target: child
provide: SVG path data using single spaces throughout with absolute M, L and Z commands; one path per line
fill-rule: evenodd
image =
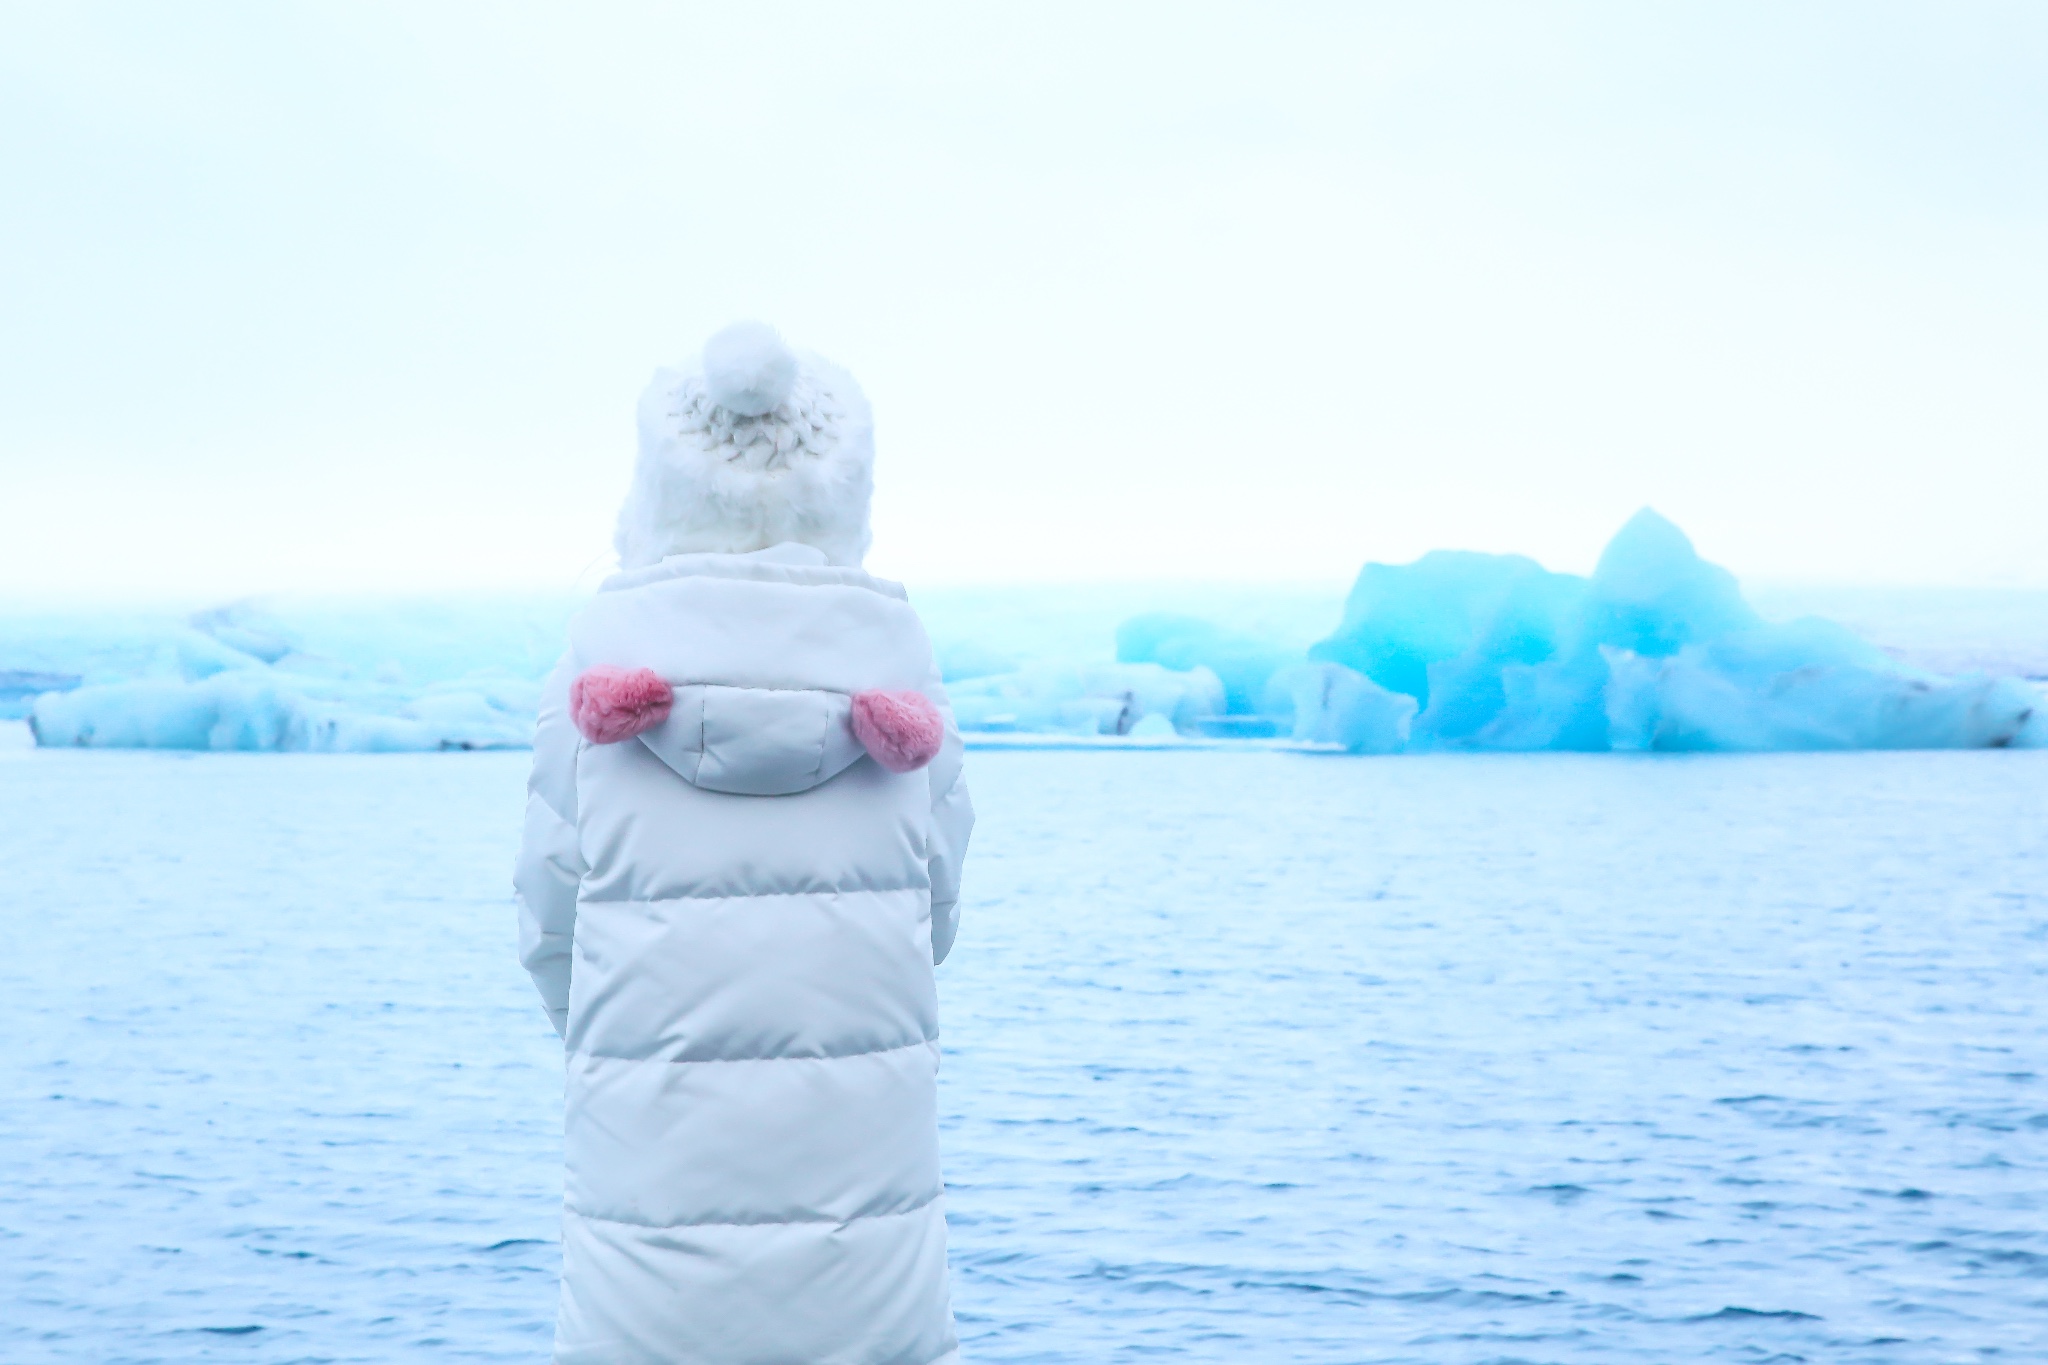
M 973 821 L 954 727 L 924 630 L 898 585 L 864 574 L 873 449 L 869 407 L 849 375 L 753 323 L 714 335 L 696 368 L 658 372 L 639 404 L 639 462 L 615 535 L 622 568 L 580 612 L 541 706 L 520 864 L 521 956 L 567 1049 L 563 1271 L 554 1360 L 564 1365 L 950 1363 L 958 1359 L 948 1291 L 935 1095 L 938 1049 L 934 973 L 955 939 L 961 861 Z

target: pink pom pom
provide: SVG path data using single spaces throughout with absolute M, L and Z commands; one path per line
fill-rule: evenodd
M 638 735 L 667 720 L 675 697 L 671 686 L 650 669 L 598 665 L 574 679 L 570 692 L 570 715 L 577 729 L 591 742 L 601 744 L 617 743 Z
M 900 775 L 926 766 L 939 751 L 944 735 L 944 720 L 935 705 L 920 692 L 872 690 L 853 695 L 851 721 L 854 733 L 868 753 L 884 768 Z

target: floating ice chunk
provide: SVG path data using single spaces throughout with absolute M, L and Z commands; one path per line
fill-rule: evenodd
M 1698 642 L 1761 629 L 1762 622 L 1743 600 L 1733 576 L 1700 558 L 1684 532 L 1648 508 L 1631 518 L 1605 549 L 1590 580 L 1546 574 L 1544 584 L 1529 584 L 1540 603 L 1521 603 L 1535 627 L 1520 634 L 1521 651 L 1502 649 L 1500 641 L 1516 632 L 1493 623 L 1465 664 L 1483 679 L 1485 659 L 1497 660 L 1501 701 L 1497 713 L 1476 728 L 1461 730 L 1428 713 L 1418 728 L 1439 745 L 1496 749 L 1602 751 L 1613 747 L 1609 702 L 1610 660 L 1617 651 L 1649 658 L 1665 657 Z M 1851 646 L 1876 654 L 1843 631 L 1838 636 L 1808 641 L 1836 656 Z M 1781 665 L 1792 668 L 1811 657 L 1796 650 Z
M 1124 620 L 1116 629 L 1116 657 L 1120 663 L 1154 663 L 1178 672 L 1207 667 L 1223 683 L 1226 712 L 1235 716 L 1257 712 L 1269 678 L 1299 655 L 1272 643 L 1226 629 L 1201 618 L 1172 613 L 1147 613 Z
M 1554 635 L 1540 630 L 1533 646 L 1493 640 L 1506 618 L 1527 614 L 1527 607 L 1508 608 L 1527 593 L 1526 581 L 1556 577 L 1525 557 L 1460 551 L 1434 551 L 1407 565 L 1366 564 L 1355 583 L 1337 631 L 1309 651 L 1311 660 L 1342 664 L 1390 690 L 1405 693 L 1427 707 L 1431 699 L 1430 667 L 1462 657 L 1484 642 L 1490 659 L 1504 648 L 1515 656 L 1546 657 L 1557 648 Z
M 301 607 L 287 624 L 266 607 L 245 601 L 176 620 L 148 612 L 74 621 L 52 616 L 1 639 L 0 712 L 31 718 L 42 743 L 70 746 L 364 751 L 525 746 L 530 743 L 541 683 L 561 646 L 556 608 L 491 598 Z
M 178 635 L 174 646 L 179 674 L 187 681 L 199 681 L 228 671 L 262 669 L 266 666 L 264 661 L 220 641 L 211 635 L 195 630 L 185 630 Z
M 386 751 L 521 747 L 531 741 L 532 709 L 502 702 L 527 700 L 510 686 L 447 687 L 412 698 L 375 685 L 289 675 L 261 666 L 227 669 L 193 681 L 154 679 L 84 687 L 68 692 L 42 694 L 33 704 L 29 720 L 38 744 L 53 747 L 146 748 L 233 751 Z
M 1164 716 L 1179 731 L 1193 730 L 1202 719 L 1225 712 L 1224 688 L 1217 676 L 1205 667 L 1178 672 L 1153 664 L 1039 665 L 1004 674 L 970 679 L 948 687 L 956 718 L 962 730 L 1094 734 L 1127 734 L 1148 715 Z
M 2048 742 L 2038 693 L 2016 681 L 1974 677 L 1945 679 L 1907 669 L 1837 625 L 1814 619 L 1768 624 L 1744 601 L 1733 576 L 1702 559 L 1679 528 L 1645 508 L 1610 542 L 1590 579 L 1550 573 L 1521 557 L 1437 552 L 1406 566 L 1367 565 L 1351 595 L 1339 631 L 1310 651 L 1313 659 L 1347 666 L 1423 705 L 1407 747 L 1534 750 L 1978 747 Z
M 78 674 L 35 669 L 0 669 L 0 721 L 18 721 L 26 719 L 35 698 L 43 693 L 67 691 L 78 687 L 83 680 Z
M 1296 665 L 1275 678 L 1272 685 L 1288 691 L 1294 720 L 1293 737 L 1299 741 L 1340 744 L 1352 753 L 1392 754 L 1405 748 L 1418 705 L 1413 697 L 1383 688 L 1361 673 L 1339 664 L 1323 662 Z
M 1589 577 L 1552 573 L 1522 556 L 1435 551 L 1408 565 L 1365 565 L 1334 632 L 1307 653 L 1267 637 L 1270 620 L 1237 629 L 1183 614 L 1130 616 L 1116 631 L 1117 663 L 1070 664 L 1071 629 L 1046 623 L 1087 619 L 1086 596 L 1062 593 L 1031 613 L 974 621 L 974 641 L 942 644 L 938 659 L 963 729 L 1079 734 L 1297 735 L 1362 751 L 1857 748 L 2048 745 L 2048 710 L 2037 690 L 2018 681 L 1918 673 L 1828 621 L 1765 622 L 1744 601 L 1732 576 L 1701 559 L 1679 528 L 1646 510 L 1622 527 Z M 289 626 L 268 608 L 243 602 L 178 620 L 153 614 L 12 630 L 0 668 L 0 716 L 32 714 L 43 744 L 244 749 L 362 750 L 521 746 L 529 742 L 541 675 L 559 652 L 569 599 L 545 606 L 480 599 L 293 608 Z
M 1732 575 L 1702 559 L 1680 529 L 1647 509 L 1634 516 L 1611 541 L 1590 578 L 1554 573 L 1521 556 L 1435 551 L 1406 566 L 1367 564 L 1357 580 L 1337 631 L 1308 652 L 1312 664 L 1289 666 L 1285 654 L 1196 618 L 1158 613 L 1129 619 L 1118 631 L 1119 658 L 1184 668 L 1200 662 L 1224 680 L 1230 716 L 1199 723 L 1205 731 L 1255 720 L 1292 724 L 1296 737 L 1341 743 L 1359 753 L 1452 748 L 1603 751 L 1616 748 L 1759 749 L 1963 747 L 2048 743 L 2048 726 L 2037 692 L 2021 683 L 1979 677 L 1949 680 L 1907 670 L 1848 631 L 1822 620 L 1766 624 L 1744 600 Z
M 1605 700 L 1610 667 L 1596 648 L 1592 653 L 1577 653 L 1537 664 L 1506 664 L 1499 673 L 1502 704 L 1498 713 L 1462 744 L 1444 746 L 1511 751 L 1603 751 L 1612 747 Z
M 1700 558 L 1690 540 L 1676 525 L 1646 507 L 1628 521 L 1604 550 L 1589 584 L 1578 628 L 1581 644 L 1622 648 L 1647 657 L 1666 657 L 1693 643 L 1752 629 L 1762 622 L 1742 598 L 1737 582 L 1729 572 Z
M 937 649 L 942 681 L 949 684 L 964 680 L 1010 673 L 1018 669 L 1021 661 L 1014 656 L 973 641 L 941 643 Z
M 1133 738 L 1156 739 L 1174 738 L 1179 734 L 1172 721 L 1162 714 L 1154 713 L 1140 718 L 1131 728 L 1128 733 Z
M 2028 718 L 2010 747 L 2019 748 L 2048 748 L 2048 689 L 2044 689 L 2039 683 L 2028 683 L 2034 694 L 2034 705 Z
M 236 651 L 272 665 L 301 647 L 298 636 L 267 610 L 253 602 L 241 601 L 195 613 L 188 621 L 191 627 Z
M 1550 572 L 1523 556 L 1437 550 L 1408 565 L 1367 564 L 1353 588 L 1337 632 L 1308 651 L 1311 659 L 1350 667 L 1386 689 L 1413 697 L 1422 709 L 1413 726 L 1412 747 L 1423 749 L 1469 747 L 1554 748 L 1574 728 L 1554 703 L 1572 703 L 1589 681 L 1572 675 L 1531 673 L 1567 649 L 1582 618 L 1588 580 Z M 1590 686 L 1591 713 L 1598 719 L 1603 674 L 1596 654 Z
M 358 670 L 339 660 L 295 651 L 280 657 L 273 666 L 278 672 L 304 678 L 324 678 L 347 680 L 359 677 Z M 373 672 L 373 679 L 381 683 L 384 679 L 376 678 Z
M 433 683 L 419 690 L 412 705 L 415 709 L 429 705 L 434 698 L 447 696 L 479 699 L 495 712 L 527 717 L 529 721 L 537 714 L 543 685 L 540 680 L 489 671 L 481 671 L 465 677 Z
M 196 682 L 145 680 L 96 686 L 37 697 L 30 712 L 30 724 L 38 745 L 58 747 L 205 749 L 215 747 L 212 741 L 220 721 L 223 688 L 209 677 Z
M 1607 704 L 1615 749 L 1735 751 L 1987 748 L 2034 742 L 2039 731 L 2031 722 L 2041 706 L 2041 695 L 2017 680 L 1975 675 L 1946 679 L 1863 663 L 1819 661 L 1760 676 L 1744 667 L 1742 642 L 1689 646 L 1661 661 L 1618 650 L 1612 655 Z
M 1547 572 L 1518 557 L 1500 557 L 1507 568 L 1465 649 L 1454 657 L 1427 665 L 1426 709 L 1416 722 L 1415 748 L 1478 747 L 1532 748 L 1587 747 L 1567 742 L 1587 729 L 1571 706 L 1588 681 L 1551 662 L 1569 642 L 1586 596 L 1587 582 L 1577 576 Z M 1590 680 L 1596 719 L 1601 675 L 1596 674 Z

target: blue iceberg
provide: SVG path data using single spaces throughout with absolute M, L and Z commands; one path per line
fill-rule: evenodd
M 1187 672 L 1207 668 L 1223 685 L 1225 714 L 1246 715 L 1260 712 L 1266 686 L 1276 672 L 1299 656 L 1282 646 L 1187 615 L 1159 612 L 1128 618 L 1115 630 L 1116 661 L 1126 664 L 1154 664 L 1173 671 Z
M 1724 751 L 1996 747 L 2048 743 L 2038 691 L 2021 681 L 1977 675 L 1947 678 L 1904 666 L 1840 627 L 1815 618 L 1768 623 L 1747 604 L 1732 574 L 1703 560 L 1677 526 L 1646 508 L 1618 532 L 1589 578 L 1551 572 L 1521 556 L 1436 551 L 1405 567 L 1368 564 L 1358 578 L 1337 631 L 1309 650 L 1310 660 L 1348 670 L 1386 692 L 1407 696 L 1418 706 L 1406 749 Z M 1296 734 L 1332 727 L 1330 718 L 1296 707 Z
M 1088 736 L 1202 732 L 1205 722 L 1226 712 L 1226 694 L 1222 681 L 1207 667 L 1176 671 L 1154 663 L 1037 663 L 1005 673 L 979 676 L 948 684 L 948 691 L 958 724 L 964 731 L 994 733 L 1031 733 Z
M 47 747 L 134 748 L 271 752 L 371 752 L 524 747 L 530 743 L 539 694 L 539 681 L 504 670 L 482 669 L 461 677 L 410 687 L 396 666 L 387 663 L 367 677 L 344 660 L 306 651 L 293 631 L 243 603 L 198 614 L 159 644 L 147 674 L 40 692 L 29 705 L 27 718 L 37 743 Z
M 1272 678 L 1264 691 L 1269 705 L 1298 742 L 1337 745 L 1353 753 L 1388 754 L 1407 749 L 1419 703 L 1414 697 L 1381 686 L 1363 674 L 1340 664 L 1308 662 L 1286 668 Z
M 1191 601 L 1221 620 L 1175 611 L 1125 616 L 1105 651 L 1110 623 L 1142 599 L 1104 611 L 1088 594 L 1065 588 L 954 611 L 954 635 L 938 632 L 938 659 L 962 729 L 986 734 L 1276 740 L 1375 754 L 1451 750 L 1732 751 L 2039 746 L 2048 743 L 2041 694 L 2024 680 L 1974 673 L 1951 676 L 1911 667 L 1825 619 L 1768 620 L 1747 602 L 1732 574 L 1703 560 L 1677 526 L 1645 509 L 1615 535 L 1590 577 L 1552 572 L 1527 557 L 1439 550 L 1406 565 L 1365 564 L 1345 601 L 1336 629 L 1309 645 L 1329 606 L 1216 588 Z M 27 714 L 41 745 L 281 751 L 362 751 L 522 747 L 530 742 L 541 679 L 558 654 L 574 599 L 443 599 L 340 605 L 235 603 L 181 620 L 137 615 L 10 625 L 0 645 L 0 718 Z

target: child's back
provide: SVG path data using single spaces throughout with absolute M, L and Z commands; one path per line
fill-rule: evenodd
M 795 541 L 745 553 L 633 553 L 636 490 L 621 527 L 623 571 L 580 613 L 542 709 L 521 866 L 522 954 L 567 1045 L 566 1189 L 558 1362 L 939 1361 L 953 1353 L 936 1117 L 937 1022 L 933 967 L 952 945 L 960 865 L 972 820 L 953 729 L 923 630 L 899 588 Z M 824 455 L 859 458 L 860 547 L 865 548 L 866 415 L 847 379 L 818 366 L 841 426 L 812 432 Z M 659 420 L 712 386 L 689 376 L 659 376 L 649 398 Z M 651 441 L 643 403 L 641 483 L 674 472 L 679 452 Z M 760 499 L 776 498 L 775 468 L 762 468 Z M 755 417 L 774 442 L 775 408 Z

